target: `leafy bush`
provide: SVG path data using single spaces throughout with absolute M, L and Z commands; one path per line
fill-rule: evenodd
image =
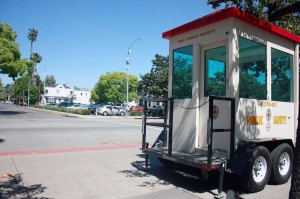
M 50 110 L 62 112 L 75 114 L 86 115 L 91 115 L 91 111 L 86 109 L 73 109 L 62 107 L 48 106 L 44 106 L 44 107 L 40 105 L 33 105 L 33 107 L 37 108 Z
M 131 116 L 141 116 L 144 114 L 142 112 L 138 111 L 130 111 L 129 114 Z

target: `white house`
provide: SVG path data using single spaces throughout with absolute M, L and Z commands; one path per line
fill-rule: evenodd
M 83 104 L 90 104 L 91 93 L 90 91 L 74 90 L 73 89 L 73 93 L 74 99 L 73 97 L 73 102 Z
M 48 87 L 45 87 L 45 94 L 43 97 L 42 101 L 47 103 L 58 103 L 66 101 L 72 101 L 76 103 L 85 104 L 89 104 L 91 95 L 90 91 L 85 91 L 75 90 L 65 86 L 62 84 L 56 84 L 56 85 Z

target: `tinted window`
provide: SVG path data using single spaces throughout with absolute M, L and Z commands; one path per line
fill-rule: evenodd
M 210 49 L 205 51 L 205 96 L 225 96 L 226 94 L 226 48 L 224 45 L 223 47 L 213 48 L 215 49 Z
M 293 56 L 284 52 L 272 48 L 271 53 L 272 78 L 272 100 L 278 101 L 291 102 L 293 101 L 293 87 L 292 74 Z
M 178 99 L 191 98 L 192 98 L 192 94 L 193 68 L 193 46 L 188 46 L 174 50 L 173 55 L 173 68 L 172 89 L 173 97 Z
M 267 99 L 267 94 L 266 71 L 266 46 L 262 44 L 240 37 L 239 40 L 239 95 L 241 98 L 262 99 Z

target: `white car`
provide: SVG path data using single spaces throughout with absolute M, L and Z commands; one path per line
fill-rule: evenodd
M 118 107 L 110 105 L 105 105 L 103 106 L 98 108 L 98 114 L 105 116 L 110 115 L 116 115 L 125 116 L 126 113 L 124 112 L 126 111 Z

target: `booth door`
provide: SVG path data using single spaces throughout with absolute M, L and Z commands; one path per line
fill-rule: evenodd
M 228 53 L 228 41 L 224 41 L 209 45 L 201 46 L 201 57 L 200 80 L 201 84 L 199 92 L 200 100 L 199 130 L 198 143 L 198 147 L 204 149 L 208 147 L 207 140 L 207 131 L 209 112 L 209 105 L 208 101 L 210 96 L 217 96 L 226 97 L 228 89 L 227 81 Z M 231 119 L 230 115 L 231 113 L 231 105 L 229 101 L 215 100 L 214 103 L 214 113 L 213 124 L 215 129 L 230 129 Z M 213 135 L 213 149 L 216 153 L 225 154 L 225 151 L 229 159 L 230 151 L 230 132 L 218 132 Z

